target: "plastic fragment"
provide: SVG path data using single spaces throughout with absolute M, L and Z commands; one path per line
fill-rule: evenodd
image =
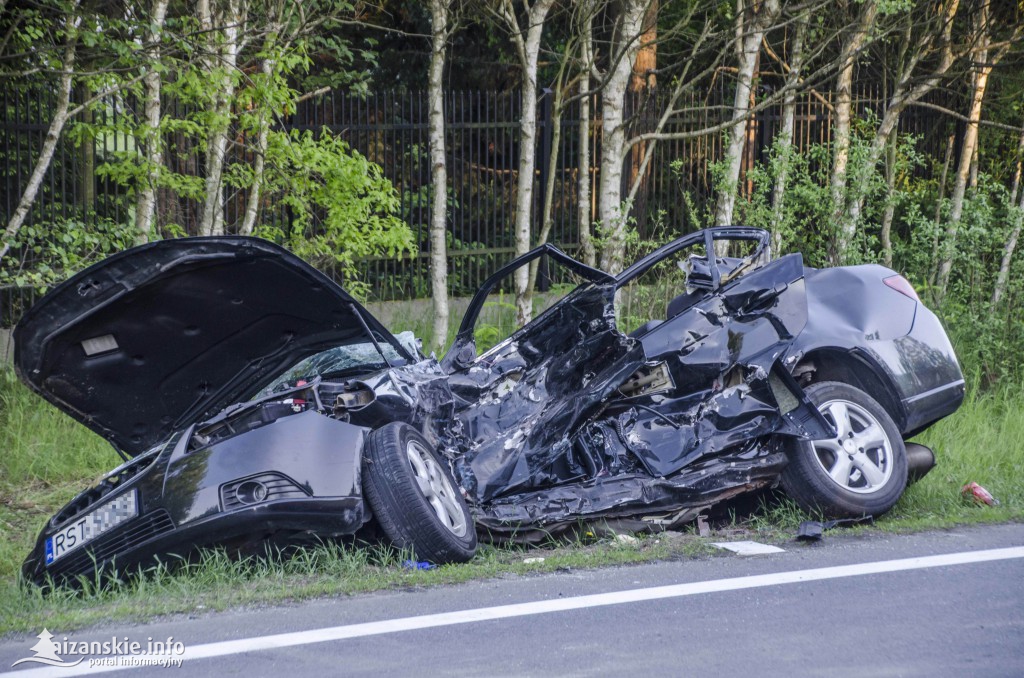
M 703 537 L 707 537 L 711 535 L 711 530 L 708 521 L 707 516 L 702 514 L 697 517 L 697 525 L 699 536 Z
M 635 537 L 631 535 L 627 534 L 615 534 L 615 541 L 623 545 L 635 546 L 639 544 L 639 540 Z
M 872 522 L 874 517 L 870 514 L 859 518 L 838 519 L 821 522 L 822 521 L 803 521 L 800 525 L 795 539 L 802 541 L 818 541 L 822 539 L 824 530 L 830 530 L 839 526 L 853 525 Z
M 796 537 L 797 540 L 806 541 L 820 541 L 823 535 L 824 525 L 818 521 L 803 521 L 800 525 Z
M 435 569 L 438 565 L 425 561 L 421 561 L 405 560 L 402 565 L 404 569 L 413 570 L 430 570 Z
M 543 557 L 530 557 L 526 558 L 521 561 L 525 564 L 536 564 L 543 563 L 546 559 Z
M 962 487 L 961 492 L 962 496 L 966 499 L 973 502 L 978 505 L 998 506 L 1000 503 L 994 496 L 983 487 L 976 482 L 972 481 Z
M 771 545 L 764 544 L 752 541 L 736 541 L 734 542 L 721 542 L 713 543 L 713 545 L 719 548 L 731 551 L 742 556 L 759 555 L 784 552 L 784 549 Z

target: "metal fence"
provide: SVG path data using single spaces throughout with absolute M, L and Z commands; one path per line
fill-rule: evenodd
M 469 294 L 514 252 L 512 225 L 519 157 L 520 100 L 516 93 L 492 91 L 448 91 L 445 96 L 449 189 L 449 275 L 453 295 Z M 430 174 L 427 94 L 421 91 L 371 93 L 367 97 L 336 91 L 302 103 L 284 125 L 290 128 L 331 131 L 379 166 L 398 191 L 401 218 L 412 228 L 419 252 L 399 259 L 371 258 L 357 262 L 357 271 L 327 271 L 341 281 L 352 273 L 369 283 L 373 300 L 423 297 L 430 293 L 427 272 Z M 99 171 L 110 160 L 136 151 L 131 137 L 121 131 L 90 138 L 86 125 L 71 129 L 62 139 L 25 228 L 72 224 L 89 229 L 112 228 L 131 220 L 131 189 Z M 641 236 L 663 238 L 693 229 L 692 214 L 685 206 L 686 195 L 700 211 L 714 192 L 708 167 L 721 157 L 722 135 L 715 134 L 636 147 L 624 163 L 624 184 L 636 179 L 643 153 L 652 154 L 631 212 Z M 554 227 L 549 239 L 571 252 L 577 248 L 580 211 L 591 221 L 596 217 L 601 110 L 595 97 L 590 137 L 582 139 L 579 132 L 580 101 L 571 102 L 562 113 L 553 202 Z M 47 90 L 11 90 L 1 92 L 0 161 L 6 215 L 12 214 L 45 138 L 53 101 Z M 669 120 L 665 132 L 696 131 L 726 119 L 731 111 L 724 87 L 681 101 L 682 112 Z M 829 141 L 831 129 L 829 94 L 807 93 L 799 100 L 795 139 L 798 149 Z M 555 124 L 550 93 L 539 100 L 533 220 L 539 222 Z M 920 134 L 919 149 L 935 158 L 942 155 L 950 123 L 929 109 L 911 109 L 901 118 L 901 131 Z M 162 189 L 158 196 L 158 226 L 175 224 L 186 233 L 197 232 L 200 203 Z M 779 108 L 765 110 L 750 121 L 743 169 L 765 158 L 780 121 Z M 645 92 L 632 95 L 628 105 L 631 132 L 653 129 L 660 114 L 663 94 Z M 116 98 L 93 115 L 105 129 L 129 129 L 138 112 L 132 100 Z M 201 157 L 172 152 L 189 141 L 179 134 L 167 137 L 167 160 L 173 171 L 202 176 Z M 226 224 L 241 222 L 245 191 L 226 188 Z M 870 84 L 855 93 L 860 111 L 880 108 L 885 96 L 880 87 Z M 23 304 L 20 296 L 0 292 L 0 320 L 9 322 Z M 592 204 L 578 205 L 577 183 L 581 172 L 590 177 Z M 290 218 L 284 209 L 266 204 L 263 219 L 280 222 Z M 579 144 L 591 144 L 591 167 L 578 167 Z M 250 151 L 241 137 L 233 145 L 234 160 L 245 161 Z M 167 115 L 179 113 L 171 102 Z

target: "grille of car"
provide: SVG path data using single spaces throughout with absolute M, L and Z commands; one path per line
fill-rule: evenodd
M 48 570 L 54 577 L 73 576 L 91 569 L 94 562 L 99 563 L 114 558 L 119 554 L 136 547 L 150 539 L 174 529 L 174 524 L 166 510 L 158 509 L 148 514 L 126 522 L 123 527 L 119 527 L 96 539 L 93 543 L 77 552 L 56 561 Z
M 283 499 L 307 498 L 311 493 L 293 480 L 282 474 L 269 472 L 236 480 L 221 486 L 221 495 L 223 510 L 228 511 L 250 505 Z M 264 497 L 258 501 L 244 501 L 239 496 L 239 488 L 250 483 L 259 483 L 267 489 Z
M 146 470 L 156 461 L 160 450 L 166 449 L 167 445 L 174 445 L 181 434 L 177 434 L 158 450 L 152 450 L 133 459 L 111 472 L 97 485 L 82 492 L 57 513 L 50 521 L 51 526 L 56 527 L 86 512 L 112 491 L 122 488 L 126 483 Z

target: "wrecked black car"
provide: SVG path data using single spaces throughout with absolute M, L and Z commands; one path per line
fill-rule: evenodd
M 677 238 L 615 276 L 588 267 L 548 244 L 514 261 L 486 281 L 469 306 L 451 350 L 440 360 L 422 357 L 412 337 L 396 338 L 337 284 L 281 247 L 245 236 L 160 241 L 114 255 L 57 287 L 29 311 L 15 331 L 15 363 L 20 378 L 43 397 L 111 442 L 127 461 L 65 506 L 46 524 L 23 568 L 25 578 L 38 583 L 93 575 L 98 568 L 125 570 L 213 545 L 242 550 L 263 543 L 354 534 L 372 521 L 394 543 L 431 562 L 463 562 L 474 555 L 478 537 L 530 541 L 584 521 L 609 521 L 633 529 L 681 526 L 720 501 L 777 484 L 803 508 L 837 518 L 881 514 L 893 506 L 909 481 L 935 464 L 931 450 L 904 441 L 958 408 L 965 382 L 944 329 L 903 277 L 877 264 L 818 270 L 806 268 L 799 253 L 770 260 L 767 231 L 724 226 Z M 568 291 L 532 320 L 481 353 L 476 347 L 495 293 L 509 290 L 516 273 L 532 265 L 549 287 Z

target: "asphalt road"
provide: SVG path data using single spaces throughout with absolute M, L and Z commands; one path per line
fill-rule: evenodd
M 190 618 L 177 618 L 139 627 L 112 626 L 67 634 L 51 628 L 56 640 L 110 640 L 112 636 L 138 641 L 175 639 L 185 644 L 184 662 L 170 676 L 480 675 L 877 676 L 1024 676 L 1024 548 L 1024 529 L 1024 525 L 1004 525 L 900 536 L 832 537 L 815 546 L 788 544 L 784 553 L 749 557 L 734 556 L 503 579 L 422 590 L 390 592 Z M 37 638 L 27 634 L 0 642 L 0 671 L 31 655 Z M 88 660 L 73 668 L 22 663 L 11 674 L 69 676 L 88 665 Z

